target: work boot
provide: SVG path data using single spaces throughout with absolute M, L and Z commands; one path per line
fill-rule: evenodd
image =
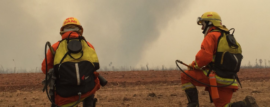
M 83 103 L 83 107 L 95 107 L 95 103 L 97 102 L 97 99 L 93 97 L 95 96 L 93 95 L 90 96 L 84 99 Z
M 242 101 L 240 101 L 232 103 L 230 107 L 259 107 L 256 102 L 255 98 L 251 96 L 246 96 L 244 100 Z
M 185 91 L 188 101 L 188 106 L 186 107 L 199 107 L 198 94 L 198 93 L 196 88 L 189 88 L 191 89 L 186 89 Z

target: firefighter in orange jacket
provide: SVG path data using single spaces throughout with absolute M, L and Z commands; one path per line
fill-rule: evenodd
M 209 69 L 201 69 L 204 67 L 208 66 L 211 62 L 215 62 L 215 57 L 217 57 L 217 54 L 223 54 L 219 51 L 223 48 L 230 49 L 225 47 L 229 44 L 225 45 L 222 43 L 227 43 L 226 39 L 221 38 L 226 36 L 222 36 L 224 32 L 229 32 L 229 30 L 223 25 L 222 25 L 220 16 L 215 12 L 207 12 L 202 15 L 202 16 L 198 18 L 197 23 L 198 25 L 202 25 L 203 35 L 204 33 L 204 39 L 201 45 L 201 49 L 199 51 L 196 55 L 195 60 L 190 64 L 191 68 L 187 69 L 189 70 L 183 71 L 195 79 L 203 83 L 210 84 L 209 78 L 207 76 Z M 214 77 L 216 77 L 217 85 L 227 85 L 231 83 L 233 83 L 229 86 L 225 87 L 218 87 L 219 98 L 215 99 L 212 99 L 212 100 L 216 107 L 259 107 L 256 103 L 254 98 L 250 96 L 246 96 L 246 98 L 242 101 L 231 103 L 230 102 L 233 92 L 234 92 L 238 89 L 238 85 L 235 79 L 229 78 L 225 78 L 225 77 L 218 74 Z M 183 73 L 181 73 L 181 78 L 182 88 L 185 92 L 188 100 L 188 107 L 199 107 L 198 93 L 196 87 L 197 86 L 206 86 L 205 90 L 211 92 L 211 88 L 195 81 L 194 80 Z M 240 45 L 238 44 L 239 48 L 233 51 L 237 52 L 241 54 L 242 51 Z M 212 70 L 215 71 L 215 69 Z
M 56 80 L 56 89 L 54 97 L 54 103 L 60 106 L 65 107 L 71 106 L 75 104 L 79 98 L 79 96 L 77 95 L 71 95 L 72 91 L 77 90 L 84 90 L 84 92 L 82 92 L 80 101 L 83 101 L 83 107 L 93 107 L 94 101 L 94 94 L 100 87 L 100 83 L 98 78 L 98 74 L 95 70 L 99 68 L 97 57 L 95 53 L 94 47 L 81 36 L 83 33 L 83 28 L 80 23 L 77 19 L 73 17 L 69 17 L 64 21 L 63 25 L 60 30 L 60 33 L 62 37 L 62 40 L 57 42 L 51 46 L 53 49 L 55 53 L 54 57 L 50 50 L 48 50 L 47 55 L 47 70 L 54 68 L 55 73 L 59 75 Z M 73 39 L 81 37 L 82 41 L 81 39 L 83 53 L 77 57 L 76 54 L 71 53 L 71 54 L 66 55 L 64 54 L 68 53 L 66 48 L 67 46 L 67 41 L 72 42 L 68 39 Z M 87 83 L 87 84 L 83 86 L 87 88 L 80 89 L 80 87 L 72 87 L 68 87 L 68 85 L 63 85 L 64 83 L 63 82 L 69 83 L 69 79 L 65 80 L 61 79 L 68 75 L 68 73 L 72 74 L 72 72 L 76 72 L 75 77 L 75 83 L 82 84 Z M 45 58 L 42 63 L 42 70 L 45 75 L 46 73 L 46 67 Z M 74 57 L 79 58 L 85 62 L 79 62 L 79 60 L 73 59 L 72 58 Z M 92 64 L 93 62 L 95 67 L 90 68 L 89 66 L 93 66 Z M 66 72 L 66 74 L 62 74 L 60 79 L 60 73 L 63 73 Z M 94 62 L 93 59 L 97 59 Z M 88 82 L 88 81 L 92 81 L 93 82 Z

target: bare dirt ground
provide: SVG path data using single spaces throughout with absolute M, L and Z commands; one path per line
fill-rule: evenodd
M 109 82 L 106 86 L 101 88 L 96 94 L 96 98 L 98 98 L 97 107 L 186 107 L 187 100 L 185 95 L 183 91 L 181 90 L 180 71 L 121 71 L 117 72 L 113 71 L 106 72 L 100 72 L 101 75 L 109 81 Z M 50 107 L 50 104 L 45 92 L 43 94 L 42 89 L 41 81 L 44 79 L 45 75 L 41 73 L 37 73 L 25 74 L 0 74 L 0 107 Z M 238 74 L 242 84 L 243 88 L 234 93 L 232 100 L 232 102 L 236 101 L 243 100 L 246 95 L 250 95 L 255 97 L 260 107 L 270 107 L 270 91 L 269 93 L 270 85 L 270 69 L 242 69 Z M 200 107 L 215 107 L 209 100 L 209 96 L 208 92 L 204 91 L 204 87 L 198 87 L 200 100 Z M 81 103 L 78 107 L 82 107 Z

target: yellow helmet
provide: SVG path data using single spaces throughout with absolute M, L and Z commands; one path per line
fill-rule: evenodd
M 221 18 L 218 13 L 214 12 L 206 12 L 200 17 L 198 17 L 197 22 L 198 25 L 202 25 L 202 22 L 205 21 L 209 21 L 210 22 L 215 26 L 221 29 L 221 30 L 228 31 L 228 30 L 224 25 L 223 27 Z
M 80 23 L 78 19 L 73 17 L 67 17 L 69 18 L 65 19 L 65 21 L 64 21 L 62 26 L 60 30 L 60 32 L 63 31 L 63 28 L 68 25 L 75 25 L 79 27 L 81 31 L 81 35 L 83 32 L 83 28 Z

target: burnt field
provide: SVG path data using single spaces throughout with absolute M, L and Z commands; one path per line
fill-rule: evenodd
M 96 98 L 98 98 L 97 107 L 156 107 L 185 107 L 187 102 L 186 97 L 184 93 L 181 89 L 180 79 L 180 75 L 181 71 L 113 71 L 99 72 L 103 77 L 107 79 L 109 83 L 105 87 L 101 87 L 101 88 L 96 94 Z M 50 104 L 45 92 L 42 92 L 42 86 L 41 82 L 45 77 L 45 75 L 41 73 L 22 73 L 18 74 L 0 74 L 0 107 L 50 107 Z M 233 95 L 232 102 L 244 99 L 245 95 L 251 95 L 255 97 L 260 107 L 268 107 L 270 104 L 270 91 L 269 93 L 270 85 L 270 69 L 242 69 L 238 74 L 243 87 L 241 90 L 241 88 Z M 214 105 L 210 103 L 209 98 L 208 92 L 204 91 L 203 87 L 199 87 L 200 107 L 214 107 Z M 81 105 L 78 106 L 82 107 Z

